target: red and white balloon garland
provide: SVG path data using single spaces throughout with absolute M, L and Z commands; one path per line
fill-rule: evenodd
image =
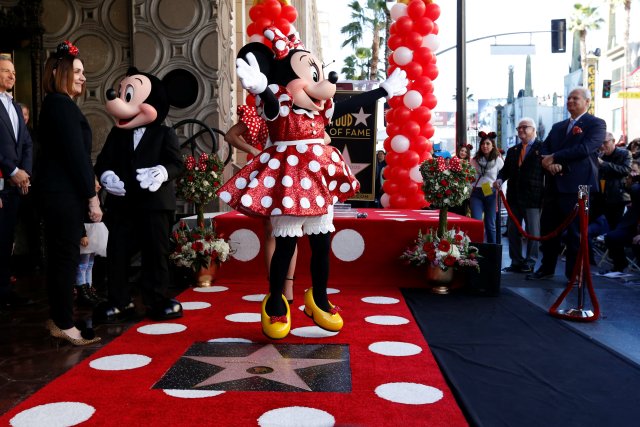
M 390 10 L 392 21 L 388 45 L 393 52 L 389 59 L 388 76 L 398 67 L 406 71 L 409 82 L 406 95 L 391 98 L 389 102 L 390 109 L 386 113 L 387 126 L 386 131 L 388 136 L 384 142 L 387 166 L 383 172 L 385 180 L 383 187 L 384 193 L 380 200 L 384 208 L 400 208 L 419 209 L 428 205 L 421 187 L 423 181 L 419 168 L 422 161 L 432 158 L 432 143 L 430 139 L 434 134 L 434 129 L 430 122 L 433 108 L 437 105 L 437 101 L 433 93 L 434 87 L 432 81 L 438 77 L 435 52 L 439 45 L 437 36 L 439 28 L 435 22 L 440 15 L 440 7 L 431 0 L 412 0 L 395 3 Z
M 249 10 L 249 16 L 252 22 L 247 26 L 246 30 L 249 37 L 249 42 L 260 42 L 270 46 L 272 43 L 263 36 L 263 32 L 266 27 L 273 26 L 277 27 L 283 34 L 288 35 L 296 31 L 293 22 L 297 19 L 298 13 L 294 6 L 290 5 L 287 0 L 255 0 L 252 6 Z

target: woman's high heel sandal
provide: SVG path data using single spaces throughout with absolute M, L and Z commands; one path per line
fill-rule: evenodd
M 304 299 L 305 305 L 304 311 L 306 315 L 313 319 L 314 323 L 321 328 L 333 332 L 337 332 L 341 330 L 343 326 L 343 320 L 338 312 L 340 311 L 339 307 L 333 305 L 329 302 L 331 309 L 329 312 L 324 311 L 317 306 L 313 298 L 312 288 L 309 288 L 305 293 Z
M 267 294 L 262 302 L 261 311 L 261 324 L 264 335 L 272 339 L 281 339 L 285 337 L 289 334 L 291 325 L 291 319 L 290 308 L 284 295 L 281 296 L 286 306 L 286 315 L 280 316 L 269 316 L 266 312 L 266 304 L 271 294 Z
M 49 331 L 51 336 L 57 339 L 66 341 L 76 346 L 80 346 L 89 345 L 97 343 L 101 341 L 101 337 L 94 337 L 90 339 L 84 338 L 77 339 L 73 338 L 68 335 L 62 330 L 49 318 L 45 323 L 45 328 Z
M 293 296 L 293 282 L 295 279 L 295 277 L 286 277 L 285 280 L 285 284 L 283 293 L 287 299 L 287 301 L 289 304 L 293 304 L 294 301 Z M 287 289 L 286 282 L 289 281 L 291 282 L 290 294 L 291 298 L 288 297 L 287 293 Z

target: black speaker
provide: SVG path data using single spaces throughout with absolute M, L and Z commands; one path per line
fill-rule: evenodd
M 480 272 L 474 269 L 468 269 L 466 288 L 468 292 L 474 295 L 493 296 L 498 296 L 500 292 L 501 281 L 502 257 L 502 245 L 490 243 L 476 243 L 472 242 L 471 245 L 478 248 Z
M 564 53 L 566 50 L 566 19 L 555 19 L 551 21 L 551 49 L 552 53 Z

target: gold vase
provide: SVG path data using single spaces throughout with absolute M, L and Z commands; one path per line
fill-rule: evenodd
M 448 294 L 450 290 L 450 286 L 449 286 L 453 279 L 453 269 L 449 267 L 446 271 L 439 267 L 438 266 L 428 265 L 426 275 L 428 283 L 431 287 L 431 292 L 438 294 Z
M 196 274 L 196 287 L 209 287 L 216 280 L 219 270 L 221 264 L 217 261 L 211 261 L 209 267 L 202 267 Z

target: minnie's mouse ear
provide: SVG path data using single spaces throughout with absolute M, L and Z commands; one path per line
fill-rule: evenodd
M 169 104 L 177 108 L 185 108 L 194 104 L 197 99 L 198 91 L 198 83 L 196 77 L 189 71 L 182 69 L 175 69 L 166 74 L 162 80 L 166 88 L 169 100 Z

